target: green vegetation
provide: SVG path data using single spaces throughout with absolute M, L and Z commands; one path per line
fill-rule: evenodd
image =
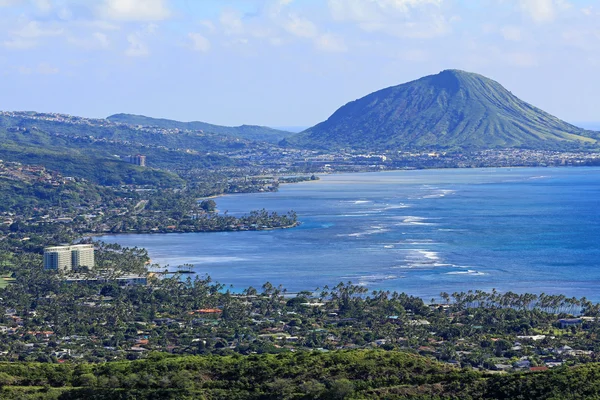
M 349 103 L 339 109 L 327 120 L 293 137 L 286 139 L 285 144 L 334 149 L 344 148 L 365 149 L 416 149 L 475 150 L 510 147 L 547 150 L 559 150 L 597 148 L 600 133 L 577 128 L 519 99 L 496 82 L 480 75 L 456 70 L 447 70 L 435 75 L 427 76 L 415 81 L 381 90 Z
M 531 399 L 542 400 L 597 399 L 600 395 L 600 364 L 591 364 L 570 369 L 562 368 L 553 371 L 502 376 L 484 374 L 472 371 L 453 369 L 414 354 L 390 351 L 355 351 L 324 352 L 307 352 L 242 356 L 195 356 L 175 357 L 152 353 L 146 360 L 92 364 L 0 363 L 0 395 L 5 399 L 189 399 L 196 398 L 219 399 L 451 399 Z
M 201 131 L 242 138 L 249 140 L 263 141 L 275 143 L 293 134 L 290 132 L 284 131 L 261 126 L 248 125 L 244 125 L 237 127 L 229 127 L 209 124 L 204 122 L 195 121 L 191 122 L 183 122 L 166 119 L 153 118 L 140 115 L 124 114 L 116 114 L 106 118 L 110 121 L 132 125 L 149 126 L 172 129 L 173 128 L 184 130 L 197 131 Z
M 148 285 L 120 286 L 115 279 L 124 274 L 146 274 L 149 260 L 146 250 L 96 242 L 96 267 L 91 270 L 81 267 L 75 271 L 82 282 L 68 282 L 65 276 L 42 269 L 41 250 L 55 236 L 32 234 L 25 239 L 19 232 L 6 233 L 0 243 L 0 276 L 11 276 L 14 280 L 0 292 L 0 398 L 14 399 L 179 399 L 183 398 L 236 399 L 586 399 L 600 395 L 600 365 L 594 363 L 600 353 L 600 305 L 585 300 L 556 295 L 487 292 L 441 293 L 442 304 L 426 305 L 423 300 L 403 293 L 374 291 L 348 283 L 287 296 L 285 289 L 266 283 L 261 289 L 249 288 L 238 294 L 204 276 L 181 280 L 179 275 L 150 278 Z M 558 319 L 581 314 L 587 316 L 562 329 Z M 549 371 L 529 372 L 529 367 L 539 367 L 563 365 Z M 505 375 L 491 374 L 491 370 L 509 370 Z
M 14 281 L 14 278 L 13 278 L 9 276 L 0 276 L 0 289 L 4 289 L 5 288 L 11 283 Z
M 12 161 L 30 165 L 40 165 L 52 170 L 61 172 L 65 176 L 69 176 L 83 178 L 102 185 L 119 185 L 123 184 L 144 185 L 151 185 L 163 187 L 177 187 L 182 185 L 183 181 L 175 174 L 150 168 L 143 168 L 129 163 L 113 156 L 120 153 L 125 156 L 124 150 L 133 150 L 134 155 L 136 149 L 124 147 L 118 150 L 114 148 L 119 146 L 112 144 L 107 145 L 87 139 L 80 140 L 68 137 L 54 137 L 50 134 L 36 129 L 25 129 L 21 131 L 11 131 L 0 127 L 0 159 L 6 161 Z

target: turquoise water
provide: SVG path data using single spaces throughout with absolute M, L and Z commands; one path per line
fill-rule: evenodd
M 277 193 L 231 195 L 217 199 L 218 209 L 236 215 L 260 208 L 281 212 L 296 210 L 302 225 L 295 229 L 254 232 L 206 233 L 104 236 L 105 241 L 147 248 L 153 261 L 173 267 L 186 263 L 194 265 L 197 272 L 240 290 L 249 286 L 259 287 L 267 281 L 276 285 L 281 284 L 290 291 L 309 290 L 348 281 L 374 289 L 402 291 L 428 299 L 444 291 L 488 290 L 557 293 L 600 301 L 600 168 L 520 168 L 514 169 L 456 169 L 329 175 L 318 181 L 283 186 Z

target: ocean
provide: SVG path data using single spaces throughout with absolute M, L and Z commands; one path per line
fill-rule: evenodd
M 236 292 L 252 286 L 258 289 L 267 281 L 293 292 L 333 286 L 342 281 L 365 286 L 370 289 L 405 292 L 425 299 L 438 298 L 441 291 L 450 293 L 473 290 L 564 294 L 600 302 L 600 168 L 566 168 L 508 168 L 421 170 L 325 175 L 318 181 L 284 185 L 275 193 L 227 195 L 216 199 L 218 210 L 237 216 L 261 208 L 279 212 L 296 211 L 302 224 L 296 228 L 283 230 L 209 233 L 119 235 L 103 236 L 100 240 L 147 248 L 153 262 L 172 270 L 183 264 L 193 264 L 197 273 L 229 286 Z

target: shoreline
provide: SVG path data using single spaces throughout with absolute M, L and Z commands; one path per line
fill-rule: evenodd
M 287 225 L 278 227 L 272 227 L 257 229 L 246 229 L 224 230 L 202 231 L 187 231 L 179 230 L 159 231 L 137 232 L 114 232 L 98 233 L 86 234 L 82 236 L 89 237 L 108 236 L 131 235 L 145 235 L 168 234 L 175 234 L 198 233 L 212 233 L 235 232 L 250 232 L 269 231 L 287 229 L 291 229 L 301 225 L 303 223 L 299 221 L 291 225 Z
M 478 167 L 474 168 L 466 167 L 434 168 L 407 168 L 393 169 L 378 171 L 356 171 L 354 172 L 340 171 L 325 173 L 315 173 L 314 175 L 321 177 L 345 175 L 354 175 L 390 173 L 420 171 L 433 171 L 437 170 L 441 171 L 460 170 L 479 170 L 500 169 L 505 170 L 518 169 L 520 170 L 525 169 L 542 168 L 547 169 L 551 168 L 564 169 L 595 168 L 600 169 L 600 166 L 578 165 L 560 165 L 556 166 L 518 166 Z M 81 235 L 84 237 L 109 236 L 116 235 L 132 235 L 155 234 L 165 234 L 176 233 L 180 234 L 187 233 L 209 233 L 251 231 L 267 231 L 281 229 L 291 229 L 303 224 L 299 220 L 297 223 L 289 226 L 277 227 L 261 229 L 235 230 L 201 231 L 187 231 L 179 230 L 159 231 L 137 232 L 120 232 L 86 233 Z M 200 197 L 195 200 L 199 201 L 239 195 L 246 195 L 270 193 L 276 193 L 277 191 L 272 192 L 257 192 L 235 193 L 227 193 L 217 194 L 205 197 Z M 285 182 L 280 185 L 295 185 L 305 183 L 328 183 L 320 179 L 315 180 L 308 180 L 297 182 Z M 217 214 L 220 209 L 216 209 Z

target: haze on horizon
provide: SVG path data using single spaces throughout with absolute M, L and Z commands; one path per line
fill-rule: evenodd
M 0 0 L 0 109 L 66 113 L 89 117 L 104 117 L 116 113 L 130 113 L 188 121 L 195 120 L 224 125 L 310 126 L 325 119 L 338 107 L 371 92 L 451 68 L 477 72 L 501 83 L 518 97 L 558 117 L 589 128 L 600 127 L 597 104 L 600 82 L 596 75 L 600 65 L 600 4 L 592 0 L 365 0 L 73 0 Z

